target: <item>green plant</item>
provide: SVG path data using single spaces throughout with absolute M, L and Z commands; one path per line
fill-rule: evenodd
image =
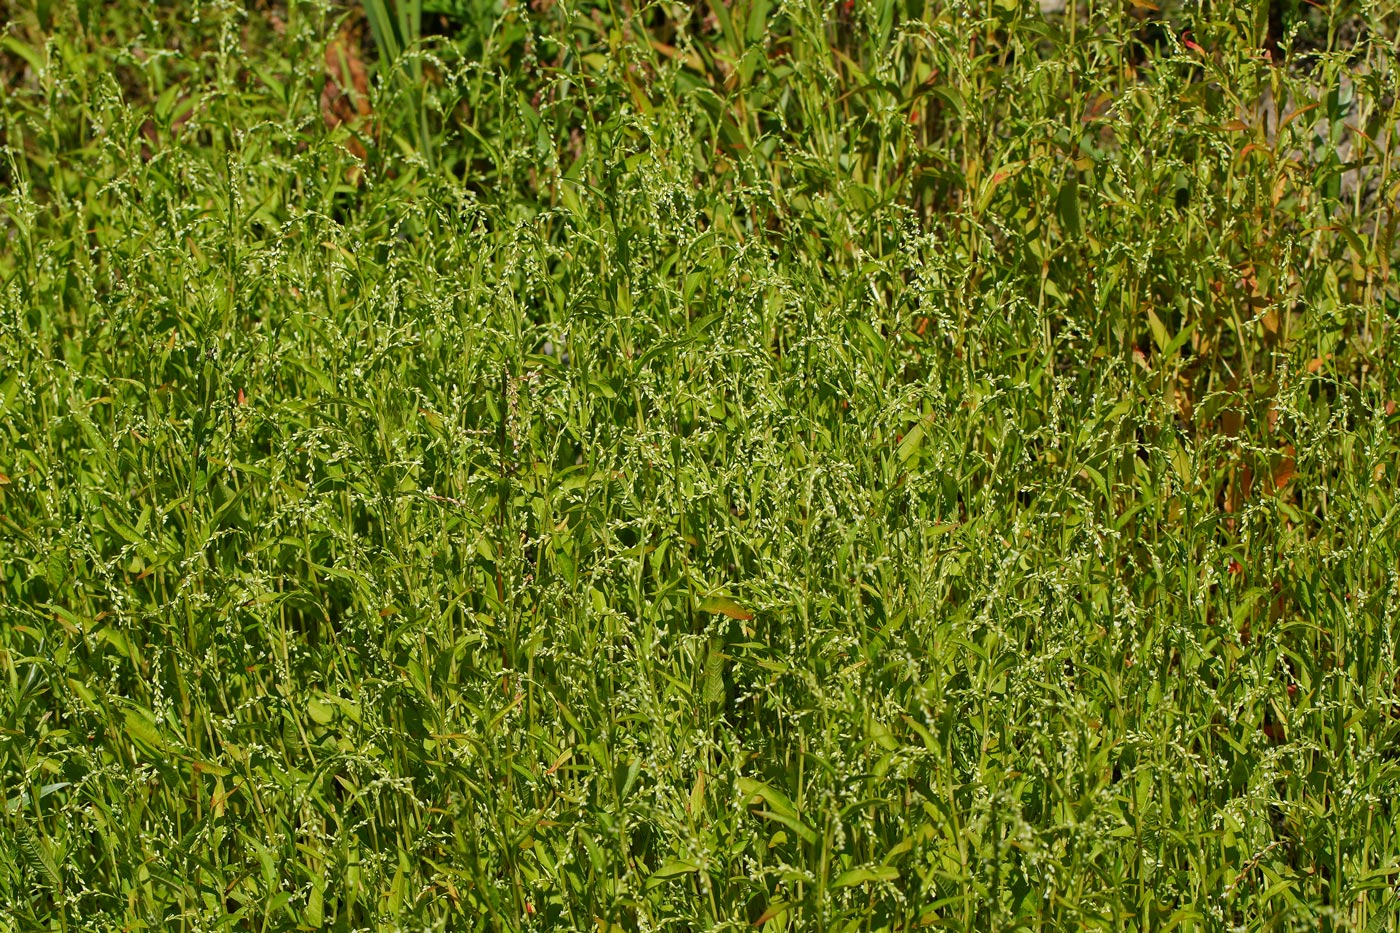
M 1394 11 L 1378 4 L 1311 12 L 1306 39 L 1266 62 L 1267 7 L 1208 3 L 1167 10 L 1083 1 L 1063 20 L 1011 3 L 512 4 L 475 33 L 426 36 L 409 5 L 367 8 L 386 78 L 369 89 L 382 145 L 361 161 L 322 116 L 323 61 L 347 10 L 298 0 L 282 6 L 109 7 L 99 22 L 76 6 L 8 6 L 0 64 L 0 867 L 0 928 L 655 930 L 1166 929 L 1397 930 L 1400 661 L 1396 639 L 1397 338 Z
M 369 24 L 381 67 L 387 80 L 399 84 L 400 92 L 408 99 L 408 108 L 412 118 L 414 148 L 431 170 L 434 161 L 432 137 L 424 86 L 425 75 L 419 45 L 421 39 L 423 7 L 421 0 L 362 0 L 360 5 Z

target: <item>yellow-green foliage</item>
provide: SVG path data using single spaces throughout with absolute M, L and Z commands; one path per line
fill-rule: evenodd
M 270 0 L 250 4 L 6 3 L 0 78 L 0 930 L 965 930 L 1398 930 L 1400 926 L 1397 442 L 1396 9 L 1387 3 L 1069 1 L 1062 15 L 1016 2 L 516 2 L 336 5 Z

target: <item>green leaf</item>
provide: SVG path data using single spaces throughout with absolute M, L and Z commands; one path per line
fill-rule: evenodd
M 758 918 L 754 922 L 754 926 L 761 926 L 770 921 L 775 919 L 788 912 L 793 905 L 792 903 L 779 900 L 769 904 Z
M 336 716 L 336 707 L 332 704 L 315 697 L 307 700 L 307 711 L 314 722 L 323 725 L 330 723 Z
M 1079 182 L 1076 175 L 1071 174 L 1061 186 L 1056 199 L 1056 212 L 1062 229 L 1067 236 L 1076 240 L 1081 239 L 1084 233 L 1080 207 Z
M 125 731 L 133 741 L 152 750 L 165 751 L 171 746 L 155 722 L 153 714 L 138 707 L 131 706 L 126 709 L 124 719 Z
M 706 612 L 720 614 L 739 621 L 747 621 L 753 619 L 753 614 L 736 601 L 728 597 L 720 596 L 712 596 L 701 599 L 699 605 L 700 610 Z
M 717 705 L 723 702 L 725 695 L 725 689 L 723 679 L 723 662 L 725 657 L 720 650 L 722 643 L 718 638 L 711 640 L 707 657 L 704 684 L 704 701 L 710 705 Z
M 675 859 L 666 862 L 649 877 L 646 883 L 647 888 L 654 887 L 663 880 L 685 874 L 700 872 L 700 866 L 695 862 L 684 859 Z
M 791 829 L 810 844 L 815 844 L 817 838 L 815 831 L 802 820 L 798 811 L 786 796 L 770 785 L 754 779 L 741 777 L 736 783 L 741 794 L 750 800 L 757 799 L 767 804 L 767 808 L 755 811 L 756 815 L 779 823 Z
M 0 37 L 0 46 L 25 61 L 30 67 L 36 77 L 42 76 L 45 70 L 44 63 L 39 54 L 35 49 L 11 36 Z
M 889 866 L 875 866 L 853 869 L 845 872 L 836 877 L 830 885 L 831 890 L 879 881 L 891 882 L 899 879 L 900 873 L 896 868 Z
M 62 891 L 62 878 L 56 861 L 46 841 L 42 839 L 26 819 L 22 817 L 16 820 L 19 848 L 39 873 L 44 883 L 55 891 Z
M 896 450 L 896 456 L 901 463 L 907 463 L 922 447 L 925 434 L 925 425 L 930 422 L 927 419 L 916 424 L 905 433 L 900 441 Z

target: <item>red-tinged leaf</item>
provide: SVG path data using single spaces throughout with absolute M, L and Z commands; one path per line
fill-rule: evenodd
M 1261 152 L 1269 156 L 1273 155 L 1267 147 L 1256 143 L 1249 143 L 1240 151 L 1240 159 L 1242 160 L 1254 152 Z
M 755 926 L 761 926 L 770 921 L 787 912 L 792 905 L 790 903 L 781 901 L 776 901 L 769 905 L 754 923 Z
M 1081 118 L 1081 122 L 1093 122 L 1103 116 L 1114 99 L 1111 95 L 1105 93 L 1099 95 L 1092 100 Z
M 1281 490 L 1294 476 L 1296 471 L 1295 448 L 1291 445 L 1286 445 L 1280 453 L 1280 457 L 1273 467 L 1271 479 L 1274 490 Z
M 544 773 L 547 775 L 551 775 L 558 771 L 559 768 L 571 758 L 573 753 L 572 749 L 566 749 L 553 763 Z
M 1295 119 L 1303 114 L 1320 106 L 1320 103 L 1315 102 L 1296 109 L 1287 115 L 1278 128 L 1280 132 L 1290 124 Z

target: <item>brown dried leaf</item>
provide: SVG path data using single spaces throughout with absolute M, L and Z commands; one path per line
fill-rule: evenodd
M 1233 406 L 1221 412 L 1219 417 L 1221 433 L 1227 437 L 1233 438 L 1239 436 L 1244 424 L 1244 413 L 1238 408 Z
M 1285 445 L 1279 453 L 1272 467 L 1271 478 L 1272 491 L 1278 492 L 1296 475 L 1296 453 L 1293 445 Z
M 355 116 L 366 117 L 370 114 L 369 88 L 367 71 L 359 55 L 359 36 L 356 30 L 344 29 L 328 44 L 325 55 L 325 68 L 327 76 L 334 85 L 337 96 L 346 102 L 339 110 L 349 115 L 342 119 L 351 119 Z
M 1184 375 L 1180 375 L 1175 386 L 1175 399 L 1181 419 L 1188 424 L 1192 422 L 1194 407 L 1194 400 L 1190 382 Z
M 331 129 L 344 125 L 357 130 L 362 127 L 371 113 L 368 76 L 367 71 L 359 55 L 359 36 L 356 30 L 348 28 L 339 33 L 327 46 L 325 54 L 325 71 L 328 79 L 321 95 L 321 109 L 326 126 Z M 360 140 L 352 136 L 346 143 L 347 149 L 358 159 L 363 160 L 368 155 Z
M 1234 514 L 1239 512 L 1250 498 L 1253 491 L 1253 471 L 1246 465 L 1240 464 L 1229 478 L 1224 505 L 1224 511 L 1229 514 Z

